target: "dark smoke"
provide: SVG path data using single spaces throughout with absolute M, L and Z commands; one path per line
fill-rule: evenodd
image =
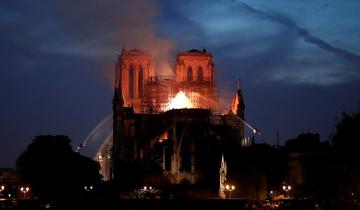
M 333 53 L 339 57 L 347 61 L 352 62 L 357 65 L 360 65 L 360 55 L 355 54 L 346 50 L 339 48 L 333 46 L 320 38 L 313 35 L 306 29 L 300 26 L 294 21 L 288 17 L 284 15 L 275 13 L 274 12 L 270 13 L 265 12 L 254 8 L 242 2 L 239 2 L 238 5 L 242 8 L 248 12 L 253 14 L 263 19 L 266 19 L 277 23 L 285 26 L 297 32 L 297 34 L 301 37 L 307 42 L 315 45 L 320 48 L 329 52 Z
M 172 74 L 171 55 L 172 57 L 173 41 L 162 37 L 158 37 L 155 24 L 155 17 L 158 12 L 158 8 L 154 1 L 127 0 L 119 10 L 123 18 L 118 27 L 120 27 L 120 31 L 119 38 L 123 44 L 129 48 L 138 48 L 146 51 L 152 56 L 154 61 L 157 74 L 166 75 Z
M 98 59 L 116 58 L 116 55 L 120 53 L 123 46 L 128 50 L 136 48 L 148 52 L 153 58 L 157 73 L 166 74 L 171 73 L 171 52 L 174 46 L 173 41 L 165 37 L 161 37 L 155 21 L 159 11 L 156 0 L 123 0 L 119 1 L 107 0 L 102 1 L 94 0 L 64 0 L 54 3 L 47 3 L 46 7 L 51 9 L 50 19 L 59 31 L 50 31 L 47 33 L 56 35 L 45 39 L 46 41 L 41 47 L 41 49 L 51 52 L 83 56 Z M 47 27 L 47 22 L 38 17 L 35 21 L 48 30 L 54 27 Z M 114 62 L 112 59 L 105 71 L 112 77 Z M 37 7 L 29 2 L 29 7 L 37 9 Z M 34 20 L 34 14 L 29 14 L 29 16 Z M 35 31 L 31 27 L 29 31 Z M 56 44 L 48 44 L 50 42 Z

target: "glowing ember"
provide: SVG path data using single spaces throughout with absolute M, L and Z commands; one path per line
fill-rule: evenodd
M 181 91 L 176 94 L 176 95 L 168 104 L 165 110 L 177 109 L 188 108 L 193 108 L 193 105 L 190 100 L 185 94 L 183 91 Z

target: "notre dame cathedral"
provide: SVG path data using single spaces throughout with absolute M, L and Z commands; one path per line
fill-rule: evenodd
M 158 75 L 150 55 L 145 52 L 135 49 L 127 51 L 123 49 L 118 59 L 116 67 L 114 96 L 113 101 L 113 133 L 112 156 L 112 178 L 115 180 L 123 178 L 124 171 L 123 164 L 139 161 L 150 162 L 158 167 L 161 171 L 161 176 L 171 184 L 185 183 L 202 186 L 215 193 L 219 193 L 219 189 L 223 189 L 225 177 L 219 178 L 220 174 L 219 169 L 227 162 L 227 171 L 231 174 L 231 159 L 244 142 L 244 103 L 243 96 L 239 83 L 233 100 L 226 112 L 220 113 L 221 109 L 215 77 L 215 67 L 211 53 L 194 49 L 178 54 L 173 70 L 173 75 Z M 178 99 L 179 107 L 174 108 L 169 106 L 177 97 L 181 92 L 184 98 Z M 181 106 L 185 101 L 189 101 L 187 106 Z

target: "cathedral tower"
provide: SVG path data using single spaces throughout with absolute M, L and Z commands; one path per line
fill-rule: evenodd
M 150 78 L 154 76 L 154 69 L 150 55 L 142 51 L 135 49 L 129 51 L 125 51 L 124 48 L 119 56 L 118 63 L 116 71 L 118 72 L 118 81 L 121 81 L 121 88 L 125 107 L 132 107 L 137 114 L 141 111 L 141 99 L 143 98 L 145 83 L 150 80 Z
M 194 49 L 178 54 L 174 71 L 175 71 L 175 79 L 177 83 L 181 84 L 181 89 L 185 90 L 189 94 L 188 96 L 194 105 L 199 108 L 203 108 L 218 109 L 218 98 L 216 85 L 214 79 L 215 75 L 215 70 L 214 65 L 211 54 L 205 50 L 201 51 Z
M 212 60 L 212 55 L 205 50 L 201 51 L 194 49 L 178 54 L 175 69 L 175 76 L 177 82 L 192 82 L 213 81 L 214 79 L 214 64 Z

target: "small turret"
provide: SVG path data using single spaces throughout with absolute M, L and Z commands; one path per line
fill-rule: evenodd
M 226 189 L 225 188 L 226 183 L 227 169 L 227 165 L 224 159 L 224 154 L 222 154 L 221 163 L 219 173 L 220 178 L 219 183 L 220 181 L 219 186 L 219 196 L 220 198 L 224 198 L 226 197 L 225 192 Z

